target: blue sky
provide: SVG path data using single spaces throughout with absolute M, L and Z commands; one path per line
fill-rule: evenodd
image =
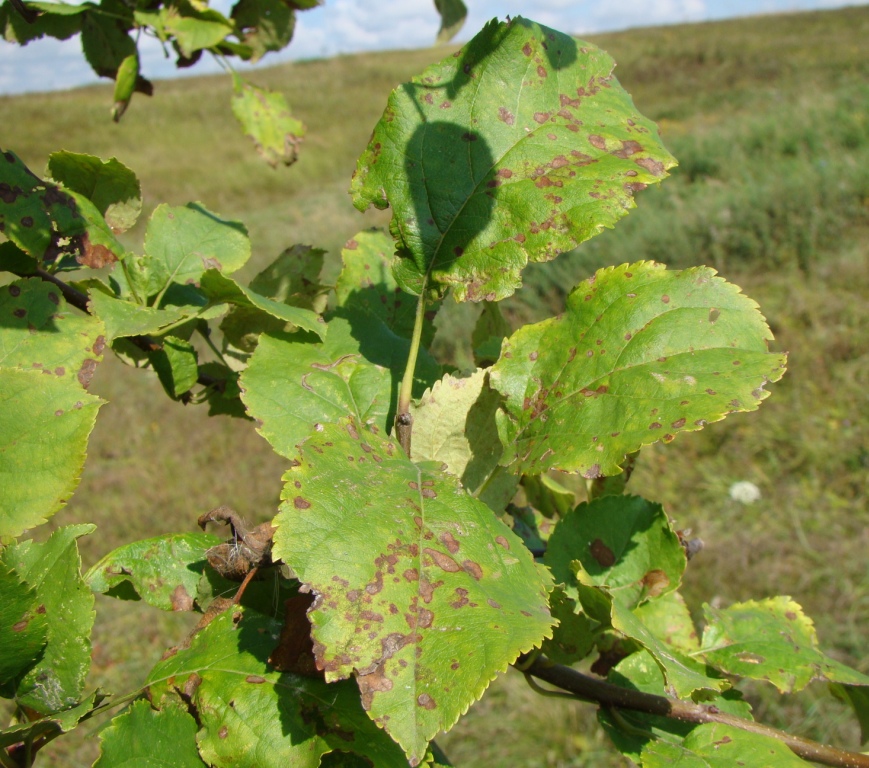
M 702 21 L 763 13 L 786 12 L 866 4 L 836 0 L 467 0 L 469 18 L 458 40 L 467 39 L 490 18 L 520 14 L 557 29 L 579 35 L 634 27 Z M 287 50 L 265 57 L 261 65 L 267 66 L 283 60 L 332 56 L 337 54 L 371 50 L 425 47 L 431 45 L 438 26 L 438 19 L 432 0 L 381 0 L 375 4 L 372 0 L 326 0 L 323 6 L 299 15 L 295 38 Z M 23 49 L 0 40 L 0 95 L 39 90 L 56 90 L 99 82 L 82 57 L 78 37 L 63 43 L 52 40 L 34 41 Z M 156 41 L 147 39 L 142 47 L 144 75 L 152 79 L 175 76 L 176 72 Z M 218 64 L 204 58 L 201 63 L 184 74 L 200 74 L 219 70 Z M 231 0 L 213 0 L 212 6 L 226 12 L 231 5 Z

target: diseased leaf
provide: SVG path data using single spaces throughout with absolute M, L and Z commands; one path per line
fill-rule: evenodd
M 292 41 L 295 25 L 295 15 L 291 4 L 278 0 L 239 0 L 233 7 L 231 16 L 237 27 L 241 41 L 251 49 L 250 61 L 255 62 L 268 52 L 282 50 Z
M 276 168 L 279 163 L 287 166 L 293 164 L 298 158 L 300 146 L 306 131 L 304 124 L 293 117 L 285 98 L 282 94 L 257 87 L 241 80 L 238 76 L 234 76 L 234 93 L 232 99 L 232 112 L 241 124 L 245 134 L 251 137 L 258 152 L 269 165 Z
M 469 377 L 461 378 L 448 375 L 433 385 L 411 409 L 413 417 L 413 457 L 415 461 L 436 461 L 446 464 L 447 471 L 460 479 L 464 487 L 498 512 L 502 511 L 516 493 L 518 479 L 499 468 L 498 462 L 503 450 L 498 440 L 495 425 L 495 415 L 500 403 L 500 396 L 489 388 L 486 370 L 478 369 Z
M 58 735 L 72 731 L 87 714 L 106 697 L 94 692 L 83 698 L 81 702 L 73 706 L 32 721 L 20 723 L 0 730 L 0 750 L 29 739 L 33 743 L 39 738 L 50 740 Z
M 720 610 L 704 604 L 706 623 L 700 653 L 707 662 L 727 673 L 753 679 L 765 680 L 776 686 L 780 692 L 785 693 L 801 690 L 813 680 L 864 686 L 869 685 L 869 676 L 864 675 L 827 656 L 820 651 L 813 623 L 798 604 L 788 597 L 782 596 L 759 601 L 745 601 Z
M 512 294 L 521 283 L 521 272 L 528 262 L 548 261 L 612 225 L 633 206 L 633 192 L 661 179 L 675 162 L 661 144 L 655 125 L 640 115 L 612 73 L 613 59 L 592 45 L 519 17 L 507 23 L 491 22 L 461 50 L 392 92 L 385 112 L 357 166 L 351 189 L 357 209 L 393 207 L 392 234 L 397 240 L 395 274 L 399 285 L 410 293 L 451 288 L 457 300 L 498 300 Z
M 81 566 L 76 539 L 92 532 L 97 527 L 92 525 L 72 525 L 56 530 L 44 544 L 28 541 L 9 546 L 0 553 L 0 562 L 8 569 L 13 569 L 20 578 L 34 589 L 40 606 L 44 607 L 48 641 L 38 661 L 17 684 L 16 697 L 17 704 L 43 714 L 49 714 L 78 704 L 90 665 L 90 636 L 94 618 L 94 597 L 83 581 L 80 570 Z
M 320 279 L 325 254 L 324 250 L 305 245 L 295 245 L 284 250 L 273 262 L 254 277 L 249 286 L 252 291 L 276 301 L 293 306 L 311 310 L 319 314 L 325 309 L 327 287 L 321 284 Z
M 48 638 L 48 622 L 37 592 L 33 587 L 21 580 L 13 570 L 0 563 L 0 645 L 3 649 L 0 659 L 0 693 L 9 698 L 16 687 L 17 681 L 36 661 Z
M 338 306 L 368 311 L 379 319 L 397 335 L 408 339 L 412 337 L 417 307 L 417 299 L 407 294 L 398 286 L 392 273 L 394 242 L 385 232 L 375 229 L 360 232 L 349 241 L 342 250 L 342 269 L 335 288 Z M 423 348 L 429 348 L 435 332 L 433 321 L 440 305 L 438 301 L 428 305 L 422 335 Z
M 196 739 L 197 727 L 196 720 L 180 705 L 166 707 L 158 711 L 153 709 L 147 701 L 139 700 L 113 719 L 110 725 L 100 733 L 101 753 L 93 768 L 127 768 L 133 766 L 137 768 L 205 768 L 206 764 L 199 756 Z
M 519 473 L 534 474 L 553 469 L 579 473 L 588 479 L 617 474 L 626 454 L 659 440 L 669 441 L 681 431 L 695 431 L 734 412 L 755 410 L 768 393 L 764 387 L 784 375 L 785 356 L 767 351 L 771 334 L 756 304 L 706 266 L 673 272 L 651 261 L 601 270 L 571 291 L 564 315 L 519 329 L 504 345 L 501 357 L 491 370 L 490 382 L 507 400 L 497 422 L 502 443 L 509 447 L 502 460 Z
M 115 158 L 105 161 L 91 155 L 62 151 L 51 154 L 49 158 L 48 170 L 54 180 L 62 184 L 66 189 L 79 193 L 93 202 L 113 232 L 118 233 L 126 231 L 134 225 L 142 210 L 142 196 L 140 184 L 134 173 Z
M 329 322 L 325 341 L 321 343 L 289 340 L 286 336 L 263 336 L 240 379 L 243 400 L 252 416 L 263 423 L 259 430 L 279 454 L 293 459 L 297 453 L 295 447 L 315 429 L 315 425 L 339 421 L 350 414 L 360 422 L 385 433 L 391 425 L 390 413 L 394 412 L 394 397 L 406 362 L 410 344 L 408 340 L 396 336 L 382 324 L 372 323 L 369 315 L 348 312 L 345 317 L 334 317 Z M 426 353 L 421 353 L 417 364 L 416 396 L 441 375 L 439 367 Z
M 0 368 L 0 537 L 17 537 L 26 530 L 44 522 L 66 503 L 78 483 L 85 456 L 88 437 L 93 427 L 97 410 L 103 401 L 87 393 L 76 384 L 72 385 L 64 378 L 33 371 Z
M 85 576 L 85 581 L 94 592 L 107 594 L 124 599 L 142 599 L 150 605 L 164 610 L 177 611 L 193 610 L 201 575 L 207 564 L 205 552 L 222 541 L 219 537 L 204 532 L 166 535 L 126 544 L 108 554 L 92 567 Z
M 444 43 L 449 41 L 457 34 L 464 24 L 467 16 L 467 8 L 462 0 L 434 0 L 435 6 L 441 17 L 441 23 L 437 38 L 437 43 Z
M 312 311 L 276 301 L 260 295 L 251 289 L 245 288 L 215 269 L 210 269 L 203 274 L 200 283 L 201 290 L 214 303 L 229 303 L 243 307 L 256 309 L 295 327 L 315 333 L 322 339 L 326 332 L 326 325 L 319 316 Z
M 614 600 L 629 608 L 633 608 L 646 599 L 658 597 L 677 589 L 686 566 L 685 553 L 661 506 L 635 496 L 607 496 L 590 503 L 581 504 L 559 521 L 549 539 L 544 560 L 556 579 L 565 585 L 567 594 L 577 600 L 573 562 L 581 561 L 586 584 L 607 587 Z
M 643 748 L 657 739 L 679 744 L 696 726 L 676 719 L 625 709 L 618 709 L 618 721 L 610 710 L 600 707 L 597 718 L 620 752 L 639 765 Z M 609 672 L 606 681 L 625 688 L 662 696 L 667 695 L 664 678 L 660 668 L 648 652 L 640 651 L 627 657 Z M 712 704 L 719 711 L 752 721 L 751 708 L 741 697 L 738 691 L 731 689 L 714 698 Z
M 430 462 L 415 464 L 406 458 L 397 443 L 363 428 L 352 419 L 325 425 L 301 446 L 297 465 L 288 471 L 272 549 L 318 597 L 310 612 L 317 660 L 329 681 L 356 675 L 368 715 L 404 748 L 413 766 L 423 759 L 428 741 L 440 730 L 448 730 L 501 670 L 548 635 L 552 622 L 547 605 L 549 578 L 514 535 L 485 505 L 468 495 L 455 479 Z
M 148 277 L 147 297 L 152 297 L 168 289 L 171 284 L 197 283 L 207 269 L 217 269 L 227 273 L 234 272 L 247 262 L 251 251 L 246 229 L 238 222 L 221 219 L 198 203 L 191 203 L 181 207 L 173 207 L 163 204 L 156 208 L 148 223 L 144 245 L 145 253 L 141 265 Z
M 13 282 L 0 288 L 0 367 L 36 370 L 48 377 L 57 378 L 73 388 L 89 386 L 97 365 L 101 361 L 105 344 L 105 327 L 97 318 L 72 312 L 57 287 L 39 278 L 28 278 Z
M 653 741 L 642 750 L 641 761 L 642 768 L 670 768 L 676 763 L 680 768 L 732 768 L 737 765 L 760 766 L 767 768 L 805 768 L 806 763 L 798 757 L 782 742 L 776 739 L 718 723 L 699 725 L 689 733 L 681 744 L 674 744 L 664 741 Z
M 368 758 L 377 768 L 402 768 L 407 765 L 399 748 L 364 715 L 356 686 L 349 681 L 329 685 L 320 678 L 279 672 L 269 663 L 282 629 L 280 620 L 236 607 L 217 615 L 207 626 L 192 637 L 189 646 L 158 663 L 148 678 L 152 700 L 162 706 L 172 703 L 178 690 L 185 692 L 198 713 L 201 726 L 198 736 L 200 753 L 209 765 L 243 768 L 318 768 L 320 757 L 334 749 L 351 750 Z
M 700 646 L 698 633 L 684 599 L 680 592 L 674 591 L 638 606 L 634 612 L 641 622 L 648 628 L 650 632 L 665 643 L 687 654 L 691 654 L 698 650 Z

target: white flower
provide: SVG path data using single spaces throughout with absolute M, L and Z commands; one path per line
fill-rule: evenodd
M 749 481 L 739 481 L 731 485 L 729 491 L 730 498 L 742 504 L 751 504 L 757 501 L 761 498 L 761 491 L 755 484 Z

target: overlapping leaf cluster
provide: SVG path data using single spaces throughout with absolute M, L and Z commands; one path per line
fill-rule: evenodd
M 442 759 L 431 739 L 452 726 L 499 673 L 526 653 L 568 665 L 599 653 L 595 668 L 615 686 L 699 702 L 747 721 L 752 713 L 732 684 L 739 677 L 768 681 L 786 693 L 826 680 L 864 712 L 869 679 L 820 652 L 810 619 L 786 596 L 705 610 L 702 636 L 678 590 L 687 566 L 686 544 L 659 505 L 625 494 L 626 467 L 642 447 L 758 406 L 784 371 L 785 357 L 768 351 L 771 334 L 756 305 L 707 267 L 676 272 L 646 261 L 602 270 L 573 288 L 563 315 L 512 331 L 493 302 L 517 290 L 525 264 L 550 259 L 615 223 L 644 185 L 660 181 L 674 162 L 612 74 L 613 62 L 600 50 L 524 19 L 491 24 L 461 51 L 395 91 L 353 178 L 355 203 L 394 207 L 392 234 L 362 231 L 345 246 L 336 285 L 323 284 L 323 251 L 295 245 L 243 287 L 231 276 L 249 260 L 250 244 L 244 227 L 196 204 L 157 207 L 148 219 L 142 253 L 129 252 L 117 237 L 139 217 L 142 196 L 133 173 L 117 162 L 64 152 L 53 155 L 42 180 L 8 150 L 0 163 L 0 265 L 11 277 L 0 289 L 0 636 L 0 694 L 16 700 L 19 721 L 0 733 L 0 749 L 32 752 L 105 706 L 96 693 L 85 694 L 94 592 L 202 614 L 198 626 L 153 667 L 141 696 L 104 730 L 98 767 L 111 768 L 162 750 L 180 766 L 439 765 Z M 218 509 L 200 520 L 228 519 L 233 538 L 184 533 L 131 543 L 108 554 L 82 577 L 76 542 L 92 525 L 62 527 L 42 542 L 16 539 L 60 509 L 76 485 L 99 401 L 85 391 L 107 345 L 129 364 L 152 369 L 170 398 L 256 421 L 259 432 L 289 464 L 277 516 L 253 532 Z M 774 740 L 720 723 L 692 726 L 653 714 L 601 710 L 599 718 L 618 749 L 644 767 L 668 763 L 789 765 L 795 758 Z M 228 50 L 252 58 L 289 41 L 294 10 L 240 1 L 229 18 L 197 6 L 132 11 L 175 43 L 183 61 L 238 35 Z M 471 336 L 476 370 L 445 370 L 428 351 L 440 302 L 449 290 L 458 300 L 487 300 Z M 44 10 L 43 27 L 70 16 L 69 29 L 93 36 L 102 19 L 91 4 Z M 463 13 L 461 3 L 441 2 L 445 30 Z M 413 425 L 409 452 L 392 433 L 400 420 Z M 123 24 L 100 33 L 123 54 Z M 403 376 L 411 384 L 412 405 L 398 414 Z M 129 76 L 112 47 L 99 53 Z M 260 99 L 240 84 L 238 99 Z M 260 28 L 265 7 L 274 27 Z

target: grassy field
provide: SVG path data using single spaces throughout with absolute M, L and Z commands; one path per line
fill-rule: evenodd
M 815 618 L 822 645 L 836 657 L 869 673 L 869 506 L 867 502 L 869 398 L 869 127 L 869 6 L 844 10 L 625 32 L 593 38 L 619 61 L 617 74 L 641 110 L 660 122 L 665 141 L 682 164 L 662 187 L 639 195 L 639 207 L 623 224 L 551 264 L 528 268 L 525 287 L 505 305 L 515 324 L 558 311 L 568 288 L 602 265 L 652 258 L 677 267 L 709 263 L 759 302 L 776 336 L 775 347 L 790 352 L 790 371 L 757 414 L 740 415 L 642 453 L 630 490 L 663 503 L 671 516 L 707 542 L 689 569 L 684 590 L 696 612 L 704 601 L 728 602 L 777 594 L 791 594 Z M 251 274 L 289 244 L 305 241 L 336 252 L 359 229 L 386 221 L 384 214 L 358 215 L 346 195 L 350 174 L 392 87 L 445 54 L 443 48 L 292 64 L 257 73 L 253 80 L 282 90 L 311 131 L 297 167 L 273 172 L 260 162 L 229 116 L 230 83 L 221 77 L 159 83 L 154 99 L 137 98 L 120 126 L 109 122 L 110 88 L 96 86 L 67 93 L 0 98 L 1 142 L 40 172 L 50 152 L 60 148 L 118 158 L 140 173 L 147 206 L 196 200 L 248 224 L 254 246 Z M 192 528 L 197 515 L 220 503 L 230 504 L 250 519 L 266 519 L 275 511 L 283 464 L 248 424 L 207 418 L 204 411 L 167 401 L 153 378 L 109 359 L 98 371 L 91 389 L 108 400 L 98 421 L 80 490 L 51 525 L 94 520 L 100 529 L 81 543 L 86 566 L 122 541 Z M 441 743 L 459 766 L 621 766 L 626 761 L 608 751 L 591 707 L 538 698 L 518 675 L 506 675 Z M 119 692 L 129 691 L 190 620 L 99 598 L 93 682 Z M 779 698 L 762 686 L 745 686 L 758 718 L 810 737 L 858 749 L 858 730 L 843 707 L 818 685 L 807 696 Z M 435 350 L 460 366 L 469 360 L 465 329 L 476 308 L 452 305 L 442 315 Z M 85 727 L 44 753 L 44 766 L 88 765 L 96 753 L 96 741 Z M 749 479 L 761 489 L 763 499 L 746 507 L 728 497 L 732 482 Z

